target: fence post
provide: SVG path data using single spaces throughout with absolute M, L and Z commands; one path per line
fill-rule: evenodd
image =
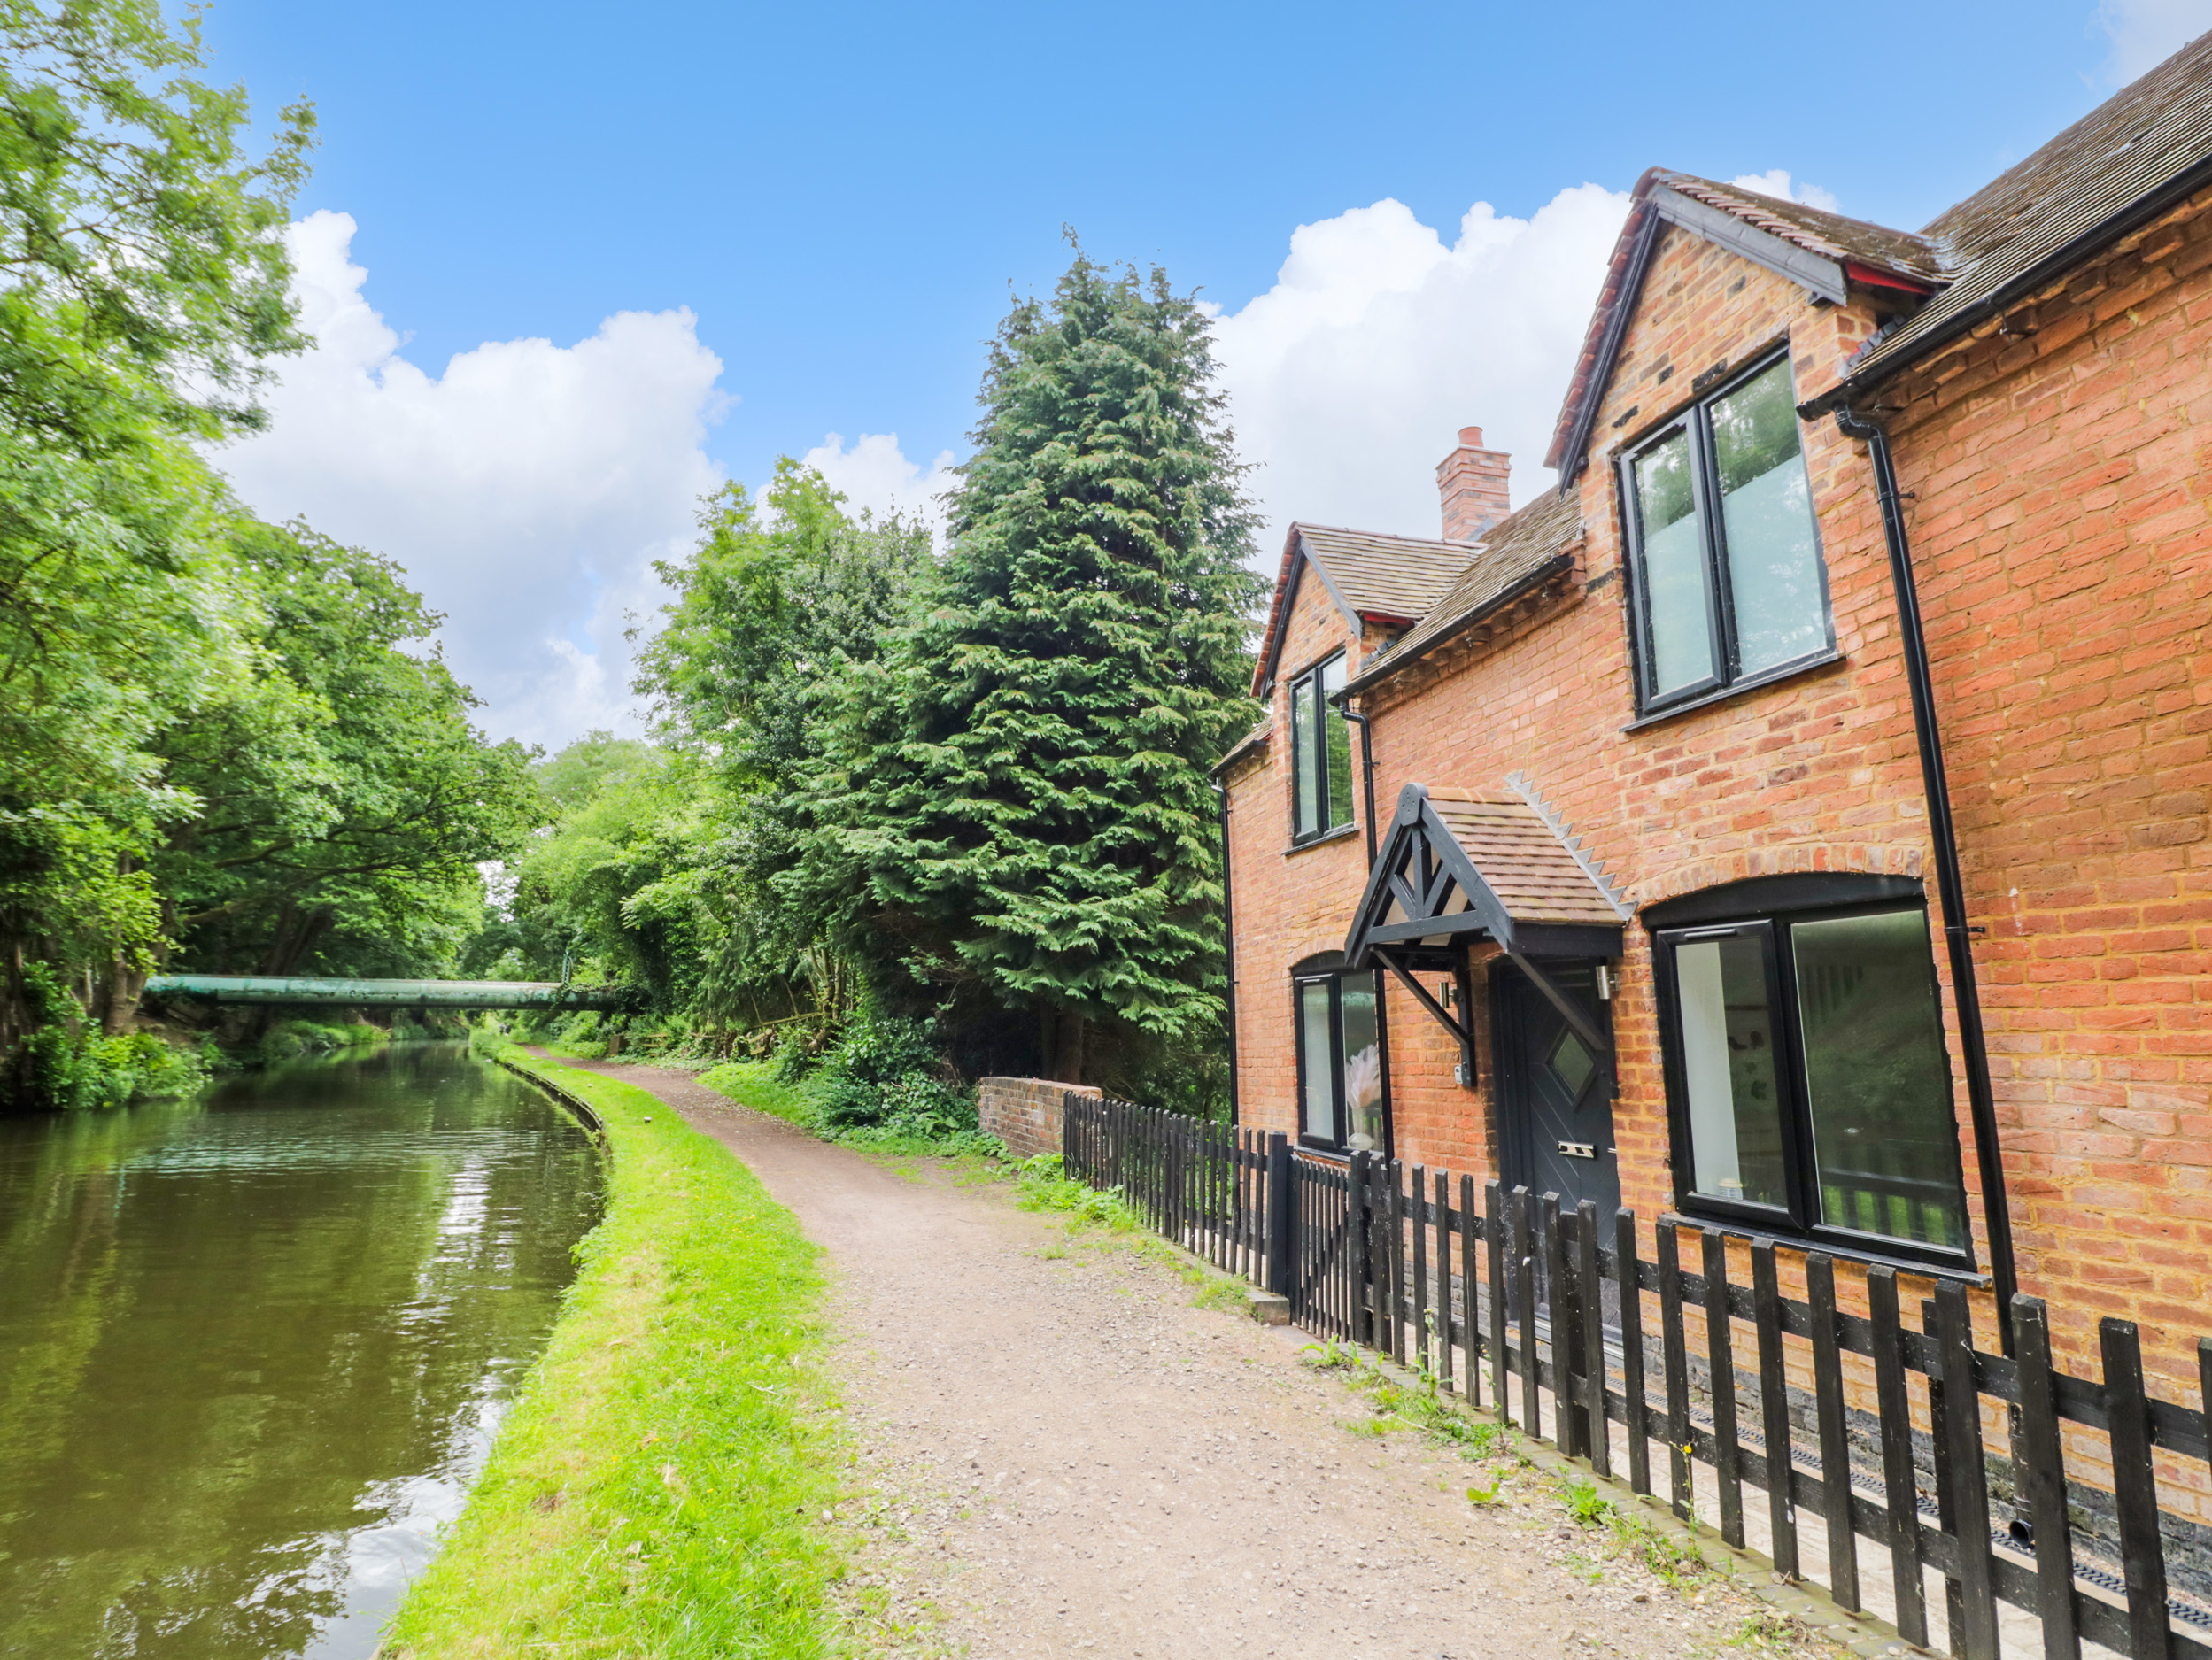
M 2069 1517 L 2067 1506 L 2063 1448 L 2060 1432 L 2045 1304 L 2038 1299 L 2015 1294 L 2012 1309 L 2019 1380 L 2023 1451 L 2021 1488 L 2031 1516 L 2038 1577 L 2038 1608 L 2043 1625 L 2045 1660 L 2079 1660 L 2080 1649 L 2076 1610 Z
M 2171 1650 L 2166 1580 L 2153 1467 L 2151 1419 L 2144 1386 L 2136 1322 L 2107 1317 L 2100 1321 L 2104 1402 L 2108 1412 L 2132 1660 L 2166 1660 Z
M 1553 1445 L 1570 1458 L 1583 1453 L 1573 1392 L 1573 1378 L 1578 1363 L 1579 1325 L 1575 1314 L 1574 1292 L 1569 1282 L 1559 1194 L 1548 1191 L 1540 1197 L 1538 1217 L 1539 1247 L 1543 1255 L 1543 1278 L 1548 1302 L 1553 1401 Z
M 1612 1468 L 1609 1419 L 1606 1412 L 1607 1378 L 1605 1349 L 1604 1305 L 1597 1202 L 1584 1198 L 1576 1207 L 1577 1251 L 1575 1270 L 1582 1327 L 1579 1347 L 1586 1389 L 1583 1425 L 1583 1448 L 1599 1476 L 1611 1479 Z
M 1295 1272 L 1296 1199 L 1291 1153 L 1285 1132 L 1268 1133 L 1265 1199 L 1265 1216 L 1266 1284 L 1270 1290 L 1293 1300 L 1294 1314 L 1301 1314 L 1295 1288 Z
M 1346 1240 L 1343 1247 L 1349 1268 L 1351 1341 L 1373 1347 L 1375 1324 L 1369 1291 L 1369 1235 L 1368 1215 L 1371 1196 L 1370 1154 L 1364 1150 L 1351 1153 L 1348 1165 Z
M 1964 1288 L 1947 1281 L 1937 1284 L 1936 1298 L 1947 1446 L 1964 1618 L 1964 1649 L 1969 1660 L 1998 1660 L 1999 1639 L 1990 1538 L 1990 1513 L 1980 1415 L 1980 1395 Z M 2165 1620 L 2162 1587 L 2157 1610 L 2161 1630 Z M 2138 1660 L 2163 1660 L 2162 1648 L 2158 1656 L 2139 1655 Z M 2126 1514 L 2123 1499 L 2123 1540 Z

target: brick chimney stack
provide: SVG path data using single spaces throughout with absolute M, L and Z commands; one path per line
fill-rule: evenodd
M 1458 446 L 1437 466 L 1437 477 L 1442 506 L 1443 538 L 1454 540 L 1473 540 L 1511 511 L 1508 492 L 1510 453 L 1482 449 L 1483 436 L 1481 428 L 1472 426 L 1459 429 Z

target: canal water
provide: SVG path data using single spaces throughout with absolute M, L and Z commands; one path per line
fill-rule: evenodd
M 51 1660 L 367 1660 L 407 1582 L 429 1558 L 438 1525 L 453 1517 L 522 1378 L 540 1351 L 573 1272 L 571 1247 L 600 1216 L 603 1171 L 596 1150 L 572 1119 L 530 1086 L 450 1044 L 398 1046 L 237 1077 L 189 1102 L 0 1121 L 0 1656 Z

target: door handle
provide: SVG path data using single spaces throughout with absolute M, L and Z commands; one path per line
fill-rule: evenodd
M 1563 1155 L 1583 1159 L 1597 1159 L 1597 1154 L 1595 1145 L 1562 1140 L 1558 1143 L 1558 1151 Z

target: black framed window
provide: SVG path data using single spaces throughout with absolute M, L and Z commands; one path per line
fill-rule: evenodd
M 1353 820 L 1351 762 L 1349 724 L 1328 701 L 1344 689 L 1347 661 L 1341 652 L 1294 680 L 1290 691 L 1294 777 L 1293 799 L 1293 841 L 1303 841 L 1350 823 Z
M 1824 568 L 1802 452 L 1790 360 L 1785 353 L 1759 366 L 1690 408 L 1677 421 L 1622 459 L 1621 483 L 1635 582 L 1639 706 L 1645 713 L 1775 675 L 1832 654 L 1834 641 Z
M 1960 1146 L 1925 907 L 1893 903 L 1800 911 L 1655 931 L 1679 1202 L 1686 1211 L 1852 1246 L 1963 1262 L 1969 1255 Z
M 1301 1142 L 1330 1150 L 1385 1152 L 1388 1147 L 1385 1069 L 1378 1010 L 1381 985 L 1377 973 L 1343 974 L 1333 971 L 1299 973 L 1294 979 Z

